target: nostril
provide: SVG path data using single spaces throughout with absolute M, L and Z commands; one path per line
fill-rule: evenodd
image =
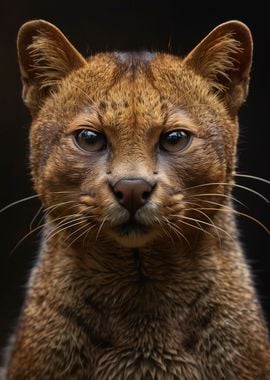
M 142 197 L 145 201 L 146 200 L 150 197 L 151 193 L 148 191 L 146 191 L 142 193 Z
M 113 194 L 115 194 L 115 196 L 118 200 L 122 200 L 123 198 L 123 193 L 119 191 L 117 191 Z

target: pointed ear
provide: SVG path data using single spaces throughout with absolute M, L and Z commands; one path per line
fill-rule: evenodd
M 47 96 L 48 92 L 55 88 L 58 82 L 72 71 L 81 67 L 87 62 L 67 39 L 58 28 L 48 22 L 41 20 L 35 20 L 25 23 L 19 30 L 17 41 L 18 56 L 23 86 L 23 99 L 33 115 L 39 110 L 42 100 Z
M 236 113 L 246 98 L 248 93 L 249 77 L 252 60 L 253 43 L 251 33 L 246 25 L 238 21 L 229 21 L 218 26 L 209 34 L 202 41 L 184 60 L 185 64 L 192 68 L 196 72 L 210 82 L 213 89 L 218 92 L 219 96 L 225 101 L 230 112 Z

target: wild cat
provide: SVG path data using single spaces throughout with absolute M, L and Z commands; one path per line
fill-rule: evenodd
M 30 135 L 32 175 L 35 189 L 47 211 L 39 257 L 29 280 L 27 295 L 6 366 L 8 380 L 62 379 L 213 380 L 270 379 L 270 353 L 267 329 L 238 238 L 231 194 L 234 178 L 238 132 L 237 112 L 247 96 L 252 54 L 252 39 L 249 29 L 242 22 L 232 21 L 219 25 L 184 58 L 158 53 L 103 53 L 85 59 L 56 27 L 42 19 L 23 24 L 18 36 L 18 53 L 23 85 L 23 99 L 31 112 L 33 120 Z

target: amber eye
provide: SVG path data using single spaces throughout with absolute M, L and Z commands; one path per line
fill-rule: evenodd
M 162 134 L 160 137 L 159 145 L 162 150 L 169 152 L 176 152 L 181 151 L 188 147 L 190 143 L 192 138 L 191 134 L 183 130 L 174 130 L 176 131 L 172 131 Z
M 78 131 L 77 132 L 74 136 L 75 141 L 77 146 L 78 146 L 83 150 L 89 152 L 95 152 L 100 151 L 105 149 L 107 145 L 107 141 L 105 135 L 102 133 L 97 132 L 87 129 L 83 129 Z

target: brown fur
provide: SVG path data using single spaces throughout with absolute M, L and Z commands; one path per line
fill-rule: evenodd
M 33 116 L 31 132 L 31 161 L 34 184 L 47 212 L 39 259 L 34 268 L 29 283 L 27 296 L 7 366 L 7 380 L 67 379 L 210 380 L 270 380 L 270 351 L 265 323 L 238 239 L 230 197 L 233 178 L 238 130 L 237 111 L 246 98 L 252 54 L 252 42 L 248 28 L 236 20 L 216 27 L 184 60 L 167 54 L 133 53 L 98 54 L 85 60 L 55 26 L 41 20 L 27 23 L 21 28 L 18 39 L 19 56 L 24 87 L 23 97 Z M 129 177 L 143 178 L 156 186 L 147 204 L 138 210 L 136 217 L 150 229 L 146 232 L 119 233 L 116 226 L 127 220 L 127 211 L 117 202 L 108 184 Z M 104 132 L 109 142 L 108 150 L 86 154 L 74 144 L 73 134 L 82 127 Z M 191 145 L 183 152 L 165 153 L 158 148 L 159 137 L 164 131 L 185 129 L 194 135 Z

